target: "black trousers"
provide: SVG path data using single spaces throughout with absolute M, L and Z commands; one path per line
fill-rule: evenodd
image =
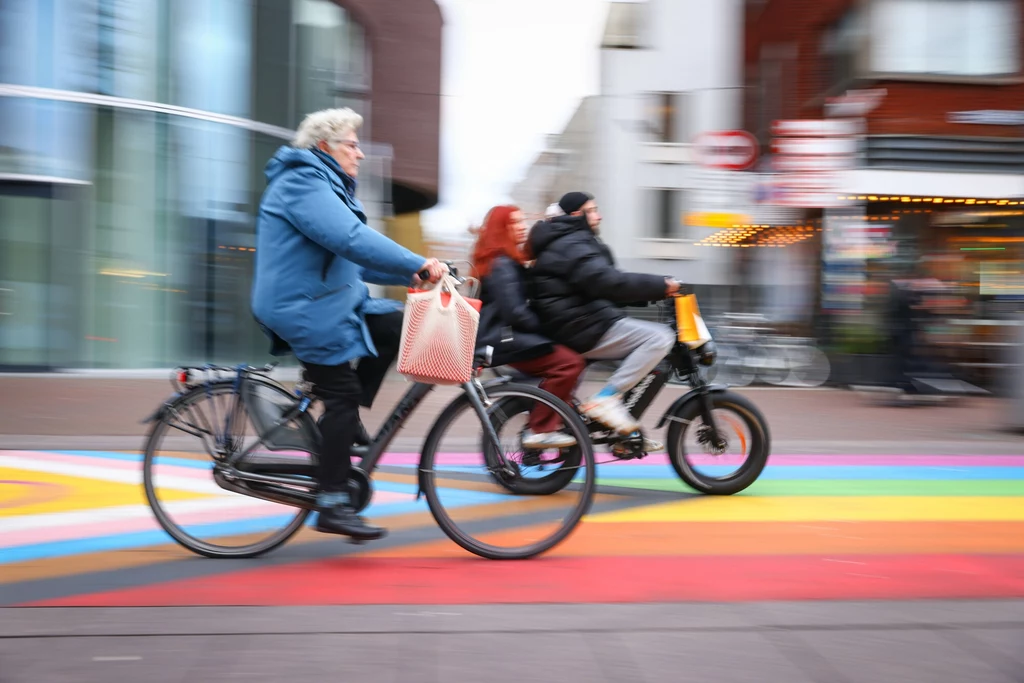
M 319 424 L 322 439 L 319 457 L 319 482 L 321 491 L 331 493 L 347 491 L 347 483 L 352 466 L 351 449 L 359 423 L 359 406 L 371 407 L 391 364 L 398 354 L 403 318 L 403 313 L 399 311 L 380 315 L 368 315 L 364 318 L 379 356 L 360 358 L 356 367 L 349 363 L 336 366 L 321 365 L 303 362 L 305 378 L 313 384 L 315 393 L 323 402 L 324 412 Z

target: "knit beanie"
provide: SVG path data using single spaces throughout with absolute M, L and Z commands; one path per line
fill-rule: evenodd
M 559 206 L 566 215 L 568 215 L 580 210 L 585 203 L 593 199 L 593 196 L 584 192 L 569 192 L 564 195 L 558 203 Z

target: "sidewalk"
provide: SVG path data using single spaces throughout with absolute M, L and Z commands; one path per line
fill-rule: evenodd
M 884 407 L 877 398 L 842 389 L 795 389 L 757 388 L 738 390 L 756 404 L 766 416 L 772 432 L 774 453 L 941 453 L 1014 454 L 1024 452 L 1024 438 L 1006 431 L 1010 405 L 1003 399 L 987 397 L 964 398 L 941 405 L 910 407 Z M 147 429 L 141 422 L 171 394 L 169 381 L 152 379 L 100 379 L 84 376 L 24 377 L 0 375 L 0 449 L 139 449 Z M 439 411 L 458 393 L 458 388 L 442 387 L 429 396 L 412 416 L 391 447 L 397 451 L 417 451 Z M 387 380 L 372 410 L 364 412 L 363 421 L 371 431 L 382 422 L 409 384 L 397 374 Z M 687 389 L 670 383 L 648 410 L 643 423 L 651 430 L 670 403 Z M 580 396 L 594 390 L 597 383 L 584 383 Z
M 849 683 L 889 681 L 1012 683 L 1024 669 L 1024 601 L 944 601 L 706 604 L 498 605 L 239 608 L 0 608 L 0 659 L 5 683 L 161 682 L 243 680 L 252 683 L 271 681 L 375 680 L 468 682 L 535 681 L 739 681 Z

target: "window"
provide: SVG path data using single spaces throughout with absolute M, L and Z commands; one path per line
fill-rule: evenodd
M 842 88 L 856 77 L 856 59 L 864 32 L 863 16 L 858 7 L 850 10 L 823 35 L 820 51 L 822 55 L 821 66 L 823 73 L 823 84 L 826 91 Z
M 298 93 L 297 110 L 294 114 L 297 122 L 307 113 L 328 107 L 347 106 L 367 117 L 369 113 L 366 106 L 370 84 L 369 57 L 363 28 L 342 8 L 330 0 L 295 0 L 293 7 L 293 19 L 295 27 Z M 371 134 L 368 121 L 359 134 L 368 139 Z
M 756 95 L 759 105 L 756 109 L 758 113 L 757 130 L 757 137 L 762 144 L 770 144 L 773 121 L 798 117 L 796 82 L 798 49 L 796 45 L 792 43 L 766 45 L 762 47 L 758 67 L 758 91 Z
M 684 204 L 684 192 L 676 189 L 652 189 L 650 193 L 651 197 L 651 210 L 650 215 L 653 223 L 651 231 L 651 235 L 656 238 L 667 239 L 681 238 L 681 229 Z
M 654 137 L 655 141 L 666 143 L 685 143 L 690 142 L 691 130 L 689 119 L 689 93 L 683 92 L 661 92 L 649 94 L 649 128 Z
M 942 75 L 980 77 L 1018 74 L 1020 66 L 1020 21 L 1016 0 L 878 0 L 873 7 L 871 22 L 871 41 L 870 60 L 872 71 L 883 73 Z

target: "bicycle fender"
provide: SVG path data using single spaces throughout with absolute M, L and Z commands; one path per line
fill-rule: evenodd
M 679 397 L 669 406 L 661 417 L 655 428 L 658 429 L 662 428 L 671 417 L 680 413 L 685 405 L 690 402 L 699 399 L 700 391 L 693 389 Z M 723 393 L 728 390 L 729 386 L 721 384 L 712 384 L 707 387 L 708 392 L 714 394 Z
M 499 386 L 512 382 L 513 378 L 509 376 L 501 376 L 481 382 L 481 386 L 485 388 Z

